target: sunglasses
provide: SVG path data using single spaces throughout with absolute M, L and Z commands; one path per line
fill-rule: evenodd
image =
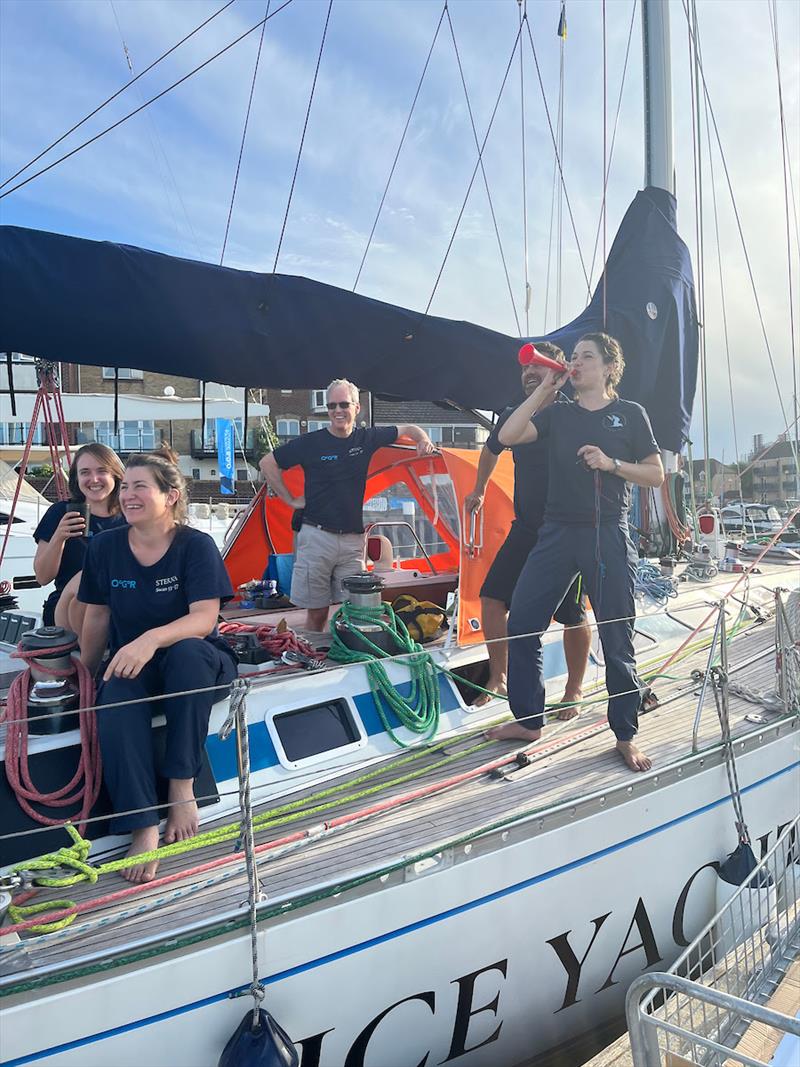
M 337 402 L 327 402 L 327 409 L 332 412 L 338 408 L 345 410 L 349 409 L 352 405 L 352 401 L 341 401 Z

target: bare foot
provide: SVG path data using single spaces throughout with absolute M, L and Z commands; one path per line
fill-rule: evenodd
M 616 745 L 617 751 L 621 754 L 627 765 L 631 770 L 639 772 L 651 769 L 652 765 L 651 759 L 644 754 L 632 741 L 625 741 L 617 740 Z
M 563 721 L 572 719 L 576 717 L 580 714 L 580 710 L 579 706 L 583 696 L 581 688 L 573 691 L 565 690 L 561 703 L 565 706 L 559 708 L 557 714 L 557 718 Z
M 132 835 L 131 846 L 128 853 L 129 857 L 148 852 L 158 848 L 159 840 L 158 826 L 149 826 L 133 830 Z M 150 881 L 154 878 L 158 865 L 157 861 L 153 861 L 126 868 L 120 872 L 125 879 L 133 883 L 145 883 Z
M 168 797 L 170 807 L 164 834 L 164 843 L 169 844 L 191 838 L 197 834 L 199 827 L 198 807 L 194 797 L 193 779 L 170 779 Z
M 479 693 L 478 697 L 472 702 L 472 707 L 482 707 L 498 697 L 507 697 L 507 685 L 505 676 L 501 676 L 498 680 L 490 677 L 485 687 L 491 693 Z
M 488 739 L 495 740 L 520 740 L 530 742 L 537 740 L 541 737 L 542 729 L 529 729 L 521 724 L 516 722 L 509 722 L 491 728 L 485 731 L 485 735 Z

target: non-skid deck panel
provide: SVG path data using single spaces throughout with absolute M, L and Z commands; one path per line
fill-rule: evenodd
M 483 775 L 458 786 L 409 803 L 322 840 L 259 863 L 262 885 L 270 898 L 304 893 L 319 885 L 376 865 L 388 864 L 489 823 L 532 808 L 542 809 L 632 780 L 631 775 L 613 750 L 613 735 L 601 726 L 597 733 L 572 747 L 543 756 L 531 770 L 509 782 L 496 782 Z M 138 917 L 122 917 L 129 901 L 77 918 L 75 926 L 99 915 L 116 915 L 117 921 L 104 928 L 67 936 L 50 944 L 29 938 L 29 962 L 35 966 L 56 965 L 88 953 L 112 950 L 138 938 L 177 932 L 182 926 L 208 919 L 210 915 L 240 910 L 247 894 L 243 870 L 217 885 Z M 641 719 L 640 742 L 659 767 L 689 754 L 699 684 L 691 681 L 691 671 L 704 668 L 709 654 L 702 650 L 670 668 L 671 678 L 656 682 L 661 706 Z M 380 793 L 338 803 L 334 809 L 313 812 L 257 835 L 257 843 L 277 839 L 289 832 L 319 824 L 325 818 L 361 810 L 371 804 L 475 768 L 520 746 L 496 741 L 439 769 L 432 766 L 447 753 L 425 753 L 412 763 L 401 763 L 404 753 L 385 762 L 379 776 L 354 788 L 362 789 L 418 769 L 422 773 L 412 781 L 385 787 Z M 736 682 L 758 690 L 774 686 L 774 626 L 765 623 L 738 637 L 731 643 L 729 661 Z M 162 861 L 159 873 L 164 876 L 232 853 L 232 841 Z M 565 738 L 603 720 L 602 704 L 570 722 L 547 727 L 542 742 Z M 760 712 L 773 721 L 763 708 L 733 695 L 729 705 L 734 736 L 756 728 L 744 716 Z M 719 726 L 711 690 L 707 692 L 698 739 L 701 748 L 712 746 L 719 740 Z M 96 886 L 82 885 L 69 888 L 67 895 L 79 902 L 126 886 L 119 876 L 108 875 Z M 158 888 L 137 894 L 136 903 L 166 893 Z M 471 745 L 454 738 L 447 747 L 455 754 Z M 64 897 L 64 890 L 42 891 L 36 899 Z M 312 796 L 313 788 L 292 795 L 292 801 Z M 187 875 L 186 885 L 209 876 Z M 276 807 L 276 803 L 257 805 L 257 811 Z

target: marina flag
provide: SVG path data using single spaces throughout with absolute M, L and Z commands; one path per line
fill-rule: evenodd
M 215 418 L 217 450 L 221 494 L 230 495 L 235 494 L 234 469 L 234 453 L 235 449 L 234 424 L 232 419 L 224 418 Z
M 567 32 L 566 9 L 565 4 L 562 4 L 558 27 L 556 35 L 565 40 L 567 39 Z

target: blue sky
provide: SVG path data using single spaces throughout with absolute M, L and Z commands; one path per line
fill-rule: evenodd
M 258 31 L 133 120 L 0 202 L 1 221 L 138 245 L 218 262 L 258 39 Z M 279 268 L 351 288 L 441 8 L 440 0 L 335 0 Z M 0 176 L 11 173 L 129 78 L 123 40 L 137 72 L 221 5 L 198 0 L 3 0 L 0 4 Z M 791 354 L 783 188 L 774 58 L 766 0 L 700 0 L 698 4 L 705 71 L 725 150 L 787 412 L 791 411 Z M 363 293 L 415 308 L 427 306 L 477 155 L 447 25 L 440 34 L 358 289 Z M 232 266 L 271 270 L 327 8 L 327 2 L 293 0 L 267 27 L 225 263 Z M 569 0 L 565 54 L 565 177 L 585 260 L 591 261 L 602 196 L 602 29 L 600 0 Z M 714 157 L 739 447 L 743 451 L 755 432 L 773 437 L 783 426 L 720 160 Z M 483 183 L 477 179 L 431 311 L 516 333 Z M 635 20 L 608 192 L 608 243 L 643 177 L 641 17 L 632 0 L 607 0 L 608 124 L 613 124 L 632 12 Z M 553 149 L 528 44 L 524 50 L 531 333 L 556 326 L 555 259 L 546 285 L 553 181 Z M 451 13 L 479 136 L 485 131 L 517 30 L 516 0 L 452 0 Z M 486 168 L 518 308 L 523 294 L 520 68 L 516 61 L 484 155 Z M 54 154 L 76 145 L 166 86 L 264 16 L 265 0 L 237 0 L 229 9 L 68 139 Z M 711 453 L 732 459 L 734 448 L 711 199 L 707 198 L 705 226 Z M 671 3 L 674 66 L 676 163 L 680 230 L 694 253 L 696 243 L 686 25 L 681 2 Z M 800 101 L 800 4 L 778 0 L 784 103 L 798 206 Z M 559 70 L 558 0 L 528 4 L 549 106 L 555 115 Z M 563 224 L 561 322 L 570 319 L 586 302 L 586 288 L 566 211 Z M 799 278 L 795 218 L 791 221 L 794 279 Z M 694 421 L 695 454 L 702 455 L 700 426 Z

